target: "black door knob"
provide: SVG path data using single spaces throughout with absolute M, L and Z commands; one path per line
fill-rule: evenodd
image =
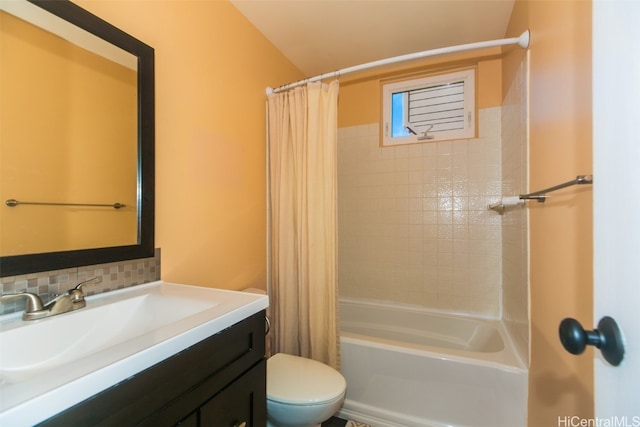
M 604 358 L 613 366 L 618 366 L 622 361 L 624 354 L 624 347 L 622 335 L 614 319 L 607 316 L 602 318 L 598 324 L 598 328 L 591 331 L 585 331 L 579 322 L 572 318 L 567 318 L 561 321 L 559 328 L 559 334 L 562 345 L 569 352 L 576 355 L 583 353 L 587 345 L 592 345 L 601 350 Z

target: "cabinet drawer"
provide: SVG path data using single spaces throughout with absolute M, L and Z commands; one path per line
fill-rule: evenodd
M 266 423 L 266 362 L 264 360 L 236 381 L 231 384 L 208 402 L 204 404 L 200 410 L 200 422 L 199 426 L 236 427 L 244 425 L 248 427 L 264 427 Z
M 130 426 L 138 425 L 158 427 L 175 425 L 256 364 L 264 359 L 265 350 L 264 327 L 264 312 L 260 312 L 227 329 L 222 331 L 112 387 L 39 424 L 43 426 Z

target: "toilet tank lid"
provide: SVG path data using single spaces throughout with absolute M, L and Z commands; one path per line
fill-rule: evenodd
M 258 294 L 265 295 L 267 292 L 265 290 L 257 288 L 246 288 L 241 291 L 244 292 Z
M 334 400 L 342 396 L 346 389 L 346 380 L 338 371 L 320 362 L 300 357 L 282 353 L 278 353 L 267 360 L 267 398 L 273 401 L 292 404 L 320 404 Z

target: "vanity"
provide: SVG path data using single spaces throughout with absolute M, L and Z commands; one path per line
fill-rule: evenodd
M 23 321 L 20 313 L 2 316 L 0 320 L 0 344 L 3 348 L 0 358 L 0 426 L 71 426 L 134 426 L 264 426 L 266 422 L 265 310 L 268 304 L 268 296 L 175 284 L 159 281 L 122 290 L 87 297 L 87 308 L 37 321 Z

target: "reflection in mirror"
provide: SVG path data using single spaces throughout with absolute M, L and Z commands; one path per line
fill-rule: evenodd
M 153 49 L 67 1 L 33 1 L 14 0 L 1 3 L 5 11 L 0 11 L 0 83 L 3 89 L 0 99 L 0 178 L 2 182 L 0 189 L 0 274 L 4 276 L 76 266 L 153 256 Z M 19 203 L 5 203 L 15 198 Z
M 136 191 L 137 169 L 137 71 L 131 69 L 103 57 L 8 13 L 0 12 L 1 76 L 2 81 L 1 109 L 0 155 L 2 159 L 0 200 L 98 204 L 111 200 L 126 205 L 120 209 L 82 206 L 32 205 L 0 210 L 3 231 L 0 237 L 0 255 L 4 256 L 124 245 L 137 243 L 137 214 Z M 46 78 L 42 78 L 42 70 L 47 70 Z

